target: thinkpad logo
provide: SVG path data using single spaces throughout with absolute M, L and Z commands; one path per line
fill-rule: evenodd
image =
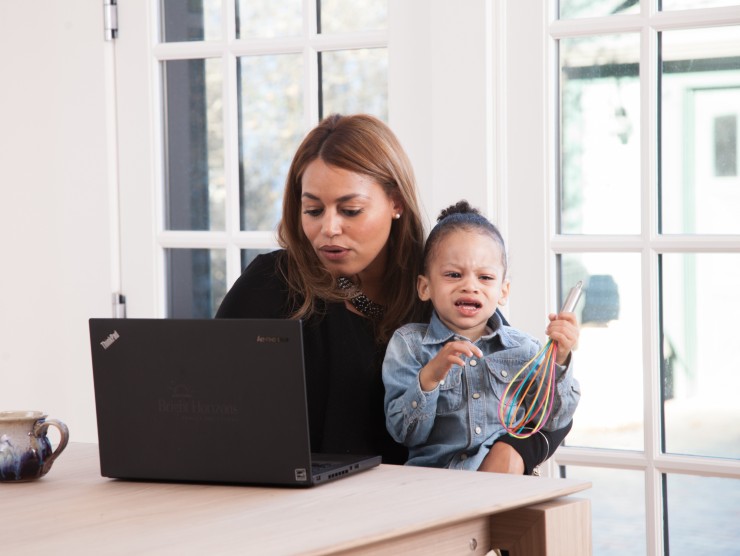
M 107 350 L 115 341 L 119 339 L 120 336 L 118 332 L 114 330 L 106 339 L 101 342 L 100 343 L 100 344 L 103 348 Z

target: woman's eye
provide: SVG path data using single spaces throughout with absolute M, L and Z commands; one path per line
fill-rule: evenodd
M 343 209 L 342 212 L 345 216 L 352 217 L 359 215 L 362 211 L 362 209 Z
M 318 208 L 307 208 L 302 212 L 305 214 L 312 217 L 317 217 L 322 213 L 322 209 Z

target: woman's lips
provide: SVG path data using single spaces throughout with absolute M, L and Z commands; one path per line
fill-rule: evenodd
M 322 246 L 319 250 L 320 255 L 328 260 L 333 261 L 339 261 L 346 257 L 350 252 L 348 249 L 338 246 Z

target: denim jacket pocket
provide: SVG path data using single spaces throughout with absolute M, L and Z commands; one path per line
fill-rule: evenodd
M 510 402 L 520 386 L 525 374 L 517 375 L 522 367 L 527 363 L 528 359 L 524 357 L 498 357 L 494 354 L 493 356 L 486 357 L 486 366 L 488 370 L 488 378 L 496 399 L 496 404 L 501 404 L 505 394 L 508 401 Z M 524 409 L 520 408 L 516 417 L 518 419 L 524 415 Z M 506 404 L 503 410 L 505 415 L 513 416 L 509 414 L 509 408 Z
M 459 410 L 462 406 L 464 401 L 462 373 L 463 369 L 458 366 L 453 366 L 448 373 L 443 382 L 439 386 L 439 395 L 436 413 L 440 415 L 454 412 Z

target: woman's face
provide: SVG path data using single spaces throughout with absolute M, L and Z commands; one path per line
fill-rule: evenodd
M 323 160 L 317 159 L 307 166 L 302 178 L 301 211 L 302 228 L 322 263 L 333 275 L 350 277 L 358 275 L 376 279 L 385 271 L 386 257 L 386 246 L 390 233 L 394 215 L 401 212 L 401 206 L 387 195 L 380 185 L 367 176 L 326 164 Z

